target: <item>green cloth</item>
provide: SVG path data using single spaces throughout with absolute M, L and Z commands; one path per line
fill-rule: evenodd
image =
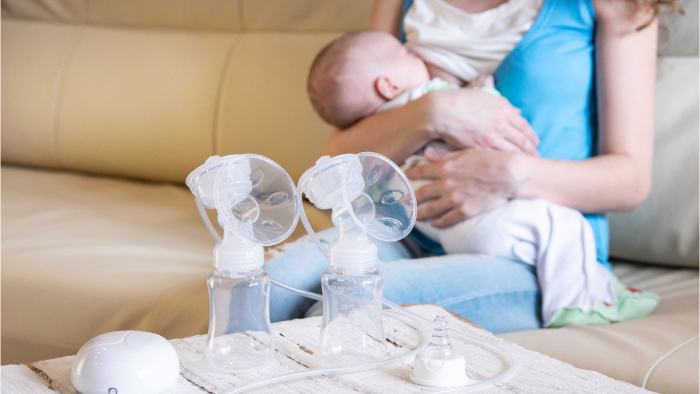
M 619 282 L 615 277 L 612 283 L 614 292 L 619 300 L 613 304 L 608 304 L 598 301 L 596 306 L 592 311 L 584 312 L 579 308 L 564 308 L 555 315 L 548 327 L 555 328 L 573 324 L 582 325 L 608 324 L 620 321 L 644 317 L 650 313 L 657 305 L 659 301 L 659 296 L 655 294 L 642 291 L 634 288 L 628 287 Z
M 423 94 L 430 92 L 440 90 L 457 89 L 461 88 L 458 85 L 444 81 L 438 78 L 434 78 L 427 84 L 423 92 Z M 494 88 L 490 87 L 477 87 L 473 89 L 478 89 L 493 94 L 497 96 L 501 96 L 500 92 Z

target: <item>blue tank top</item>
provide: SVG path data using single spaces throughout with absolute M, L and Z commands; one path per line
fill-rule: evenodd
M 539 152 L 542 158 L 565 160 L 583 160 L 595 155 L 598 135 L 595 79 L 594 40 L 595 36 L 594 11 L 592 0 L 545 0 L 539 15 L 530 29 L 494 72 L 496 87 L 513 105 L 521 109 L 523 117 L 528 121 L 540 138 Z M 603 213 L 584 215 L 591 225 L 595 236 L 598 261 L 608 267 L 609 233 L 607 221 Z M 403 0 L 404 15 L 412 3 L 412 0 Z M 403 42 L 405 37 L 402 25 L 401 36 Z

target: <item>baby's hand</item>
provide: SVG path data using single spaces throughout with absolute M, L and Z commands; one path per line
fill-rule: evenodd
M 495 82 L 492 74 L 482 74 L 471 80 L 467 85 L 468 88 L 495 88 Z

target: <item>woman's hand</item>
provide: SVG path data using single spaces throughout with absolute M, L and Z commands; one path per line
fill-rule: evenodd
M 426 152 L 425 157 L 430 163 L 405 170 L 409 179 L 431 179 L 435 181 L 415 191 L 418 204 L 428 203 L 418 211 L 417 220 L 428 221 L 436 228 L 446 228 L 503 204 L 513 197 L 518 186 L 526 177 L 525 170 L 515 163 L 521 155 L 517 153 L 487 150 L 466 149 L 458 152 L 442 153 Z
M 481 90 L 473 89 L 455 89 L 432 92 L 423 97 L 428 101 L 428 109 L 425 113 L 428 118 L 425 122 L 434 139 L 440 139 L 457 148 L 491 149 L 523 152 L 536 156 L 539 139 L 528 123 L 520 114 L 520 110 L 510 104 L 506 99 Z

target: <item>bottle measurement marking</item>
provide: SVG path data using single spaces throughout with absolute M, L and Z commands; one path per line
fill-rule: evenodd
M 358 296 L 361 294 L 355 286 L 338 286 L 335 288 L 338 292 L 345 293 L 351 299 L 347 302 L 340 304 L 341 313 L 345 316 L 340 322 L 342 327 L 357 326 L 356 321 L 356 315 L 354 303 L 356 294 Z

